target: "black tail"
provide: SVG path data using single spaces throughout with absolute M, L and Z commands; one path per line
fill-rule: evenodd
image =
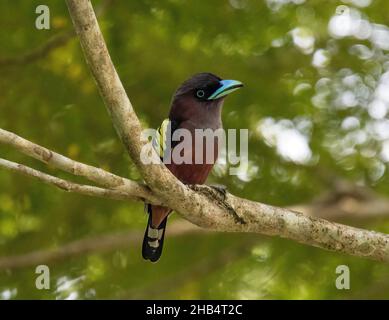
M 152 262 L 158 261 L 162 253 L 166 225 L 167 221 L 167 217 L 164 219 L 158 228 L 153 228 L 151 224 L 151 220 L 152 216 L 151 211 L 151 207 L 149 204 L 147 210 L 148 208 L 149 216 L 148 223 L 146 227 L 142 248 L 142 255 L 145 260 L 149 260 Z

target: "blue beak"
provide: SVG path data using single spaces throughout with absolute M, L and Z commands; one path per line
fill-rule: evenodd
M 220 81 L 221 86 L 211 95 L 208 98 L 208 100 L 215 100 L 225 96 L 237 90 L 242 87 L 243 87 L 243 83 L 239 81 L 233 80 L 224 80 Z

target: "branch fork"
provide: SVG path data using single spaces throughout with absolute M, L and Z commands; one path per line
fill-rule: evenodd
M 281 237 L 324 249 L 381 261 L 389 262 L 389 235 L 372 231 L 365 230 L 331 222 L 314 216 L 308 216 L 290 209 L 276 207 L 240 198 L 228 193 L 224 199 L 214 190 L 207 186 L 186 186 L 176 179 L 164 165 L 144 165 L 140 159 L 140 152 L 144 143 L 140 140 L 142 128 L 113 64 L 101 32 L 91 4 L 89 0 L 66 0 L 67 5 L 86 60 L 98 87 L 114 126 L 126 150 L 144 178 L 146 185 L 113 174 L 102 169 L 78 162 L 20 137 L 8 131 L 0 129 L 0 143 L 6 144 L 31 157 L 77 176 L 81 176 L 97 185 L 83 185 L 64 180 L 11 161 L 0 159 L 0 167 L 27 175 L 70 192 L 113 199 L 143 201 L 154 204 L 165 205 L 173 209 L 190 222 L 204 228 L 226 232 L 249 232 Z M 158 155 L 152 152 L 157 160 Z

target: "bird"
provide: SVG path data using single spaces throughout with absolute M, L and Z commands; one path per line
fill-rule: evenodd
M 179 163 L 172 157 L 170 162 L 165 164 L 172 174 L 183 183 L 188 185 L 197 184 L 204 184 L 217 159 L 217 138 L 213 137 L 215 145 L 214 155 L 210 162 L 205 159 L 207 150 L 203 149 L 203 162 L 194 161 L 196 154 L 204 146 L 193 139 L 187 142 L 181 140 L 173 142 L 172 137 L 176 129 L 187 129 L 194 137 L 195 129 L 207 129 L 216 130 L 222 128 L 222 108 L 226 96 L 242 87 L 243 83 L 236 80 L 224 80 L 213 73 L 203 72 L 195 74 L 181 84 L 175 92 L 172 98 L 168 118 L 164 120 L 156 132 L 153 142 L 154 148 L 163 160 L 166 153 L 171 154 L 180 143 L 190 143 L 184 151 L 190 154 L 185 155 L 193 159 L 192 163 Z M 142 255 L 144 259 L 157 263 L 162 253 L 166 227 L 168 216 L 173 210 L 163 206 L 153 205 L 145 203 L 145 211 L 149 214 L 142 247 Z

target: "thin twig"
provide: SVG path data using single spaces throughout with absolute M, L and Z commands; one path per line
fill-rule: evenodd
M 17 150 L 27 155 L 52 166 L 75 175 L 83 177 L 107 188 L 119 190 L 135 197 L 144 198 L 154 203 L 157 202 L 149 189 L 145 186 L 128 179 L 115 175 L 100 168 L 94 167 L 71 159 L 53 151 L 32 142 L 4 129 L 0 129 L 0 143 L 12 146 Z
M 51 37 L 48 41 L 28 52 L 22 54 L 18 56 L 0 58 L 0 68 L 5 67 L 9 67 L 19 65 L 24 65 L 44 58 L 55 49 L 66 44 L 67 42 L 75 36 L 74 30 L 68 30 L 63 32 L 62 32 Z
M 0 68 L 17 66 L 20 65 L 24 65 L 35 62 L 48 56 L 55 49 L 65 45 L 76 35 L 75 31 L 73 29 L 69 29 L 58 33 L 49 38 L 46 42 L 31 50 L 27 52 L 21 54 L 17 56 L 7 57 L 0 57 Z M 96 12 L 97 16 L 103 15 L 114 0 L 105 0 L 97 7 Z
M 91 3 L 87 0 L 66 0 L 73 23 L 83 49 L 86 60 L 95 79 L 118 134 L 132 159 L 150 188 L 158 196 L 170 207 L 176 210 L 186 219 L 200 226 L 220 231 L 239 232 L 251 232 L 272 235 L 276 235 L 320 248 L 362 257 L 389 262 L 389 235 L 333 223 L 319 218 L 305 216 L 301 213 L 260 203 L 247 200 L 228 194 L 226 199 L 220 199 L 211 188 L 204 186 L 199 186 L 195 191 L 185 186 L 179 181 L 162 165 L 148 165 L 142 162 L 140 156 L 142 148 L 146 142 L 141 140 L 142 127 L 136 115 L 113 64 L 101 32 Z M 154 160 L 159 158 L 153 153 Z
M 132 230 L 130 232 L 90 237 L 74 241 L 56 248 L 35 251 L 24 254 L 0 257 L 0 269 L 14 269 L 53 263 L 69 258 L 73 258 L 84 254 L 97 253 L 104 253 L 123 248 L 128 248 L 135 245 L 139 245 L 143 236 L 143 232 Z M 168 233 L 169 237 L 179 236 L 183 235 L 196 233 L 206 231 L 183 220 L 174 222 L 169 226 Z
M 47 184 L 56 186 L 57 187 L 68 192 L 78 193 L 84 195 L 107 198 L 111 199 L 120 200 L 132 200 L 135 198 L 122 191 L 107 189 L 97 187 L 88 185 L 83 185 L 75 183 L 59 178 L 50 175 L 21 164 L 3 159 L 0 158 L 0 167 L 16 172 L 23 174 L 23 175 L 33 177 Z
M 139 138 L 142 128 L 111 60 L 91 5 L 88 0 L 66 0 L 75 27 L 83 48 L 86 59 L 96 80 L 115 127 L 127 150 L 153 192 L 145 186 L 95 167 L 78 162 L 33 143 L 10 132 L 0 129 L 0 142 L 10 145 L 27 155 L 76 175 L 81 176 L 107 188 L 103 188 L 70 182 L 8 160 L 0 159 L 0 167 L 24 174 L 67 191 L 93 196 L 124 200 L 144 200 L 167 205 L 178 211 L 184 218 L 202 227 L 220 231 L 241 232 L 249 232 L 279 236 L 324 249 L 382 261 L 389 261 L 389 235 L 334 223 L 315 217 L 308 217 L 298 212 L 247 200 L 228 194 L 224 200 L 214 190 L 206 186 L 186 187 L 179 181 L 161 164 L 147 166 L 140 161 L 140 151 L 143 145 Z M 49 251 L 42 255 L 51 262 L 57 258 L 91 251 L 93 246 L 88 240 L 77 244 L 69 244 L 61 253 Z M 106 238 L 99 250 L 105 250 L 126 240 L 132 239 L 135 235 L 127 235 L 122 238 Z M 36 50 L 19 60 L 25 62 L 39 58 L 47 50 Z M 36 252 L 15 259 L 21 263 L 27 260 L 38 261 Z M 44 47 L 50 49 L 56 46 L 58 40 L 53 40 Z M 381 210 L 387 202 L 380 201 L 377 207 Z

